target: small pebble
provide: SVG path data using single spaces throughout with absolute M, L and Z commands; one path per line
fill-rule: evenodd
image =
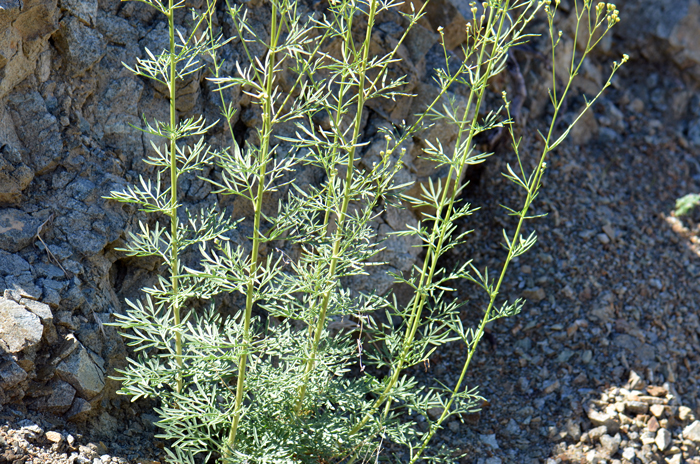
M 61 443 L 63 440 L 63 436 L 59 433 L 54 431 L 50 431 L 45 433 L 46 439 L 53 443 Z
M 649 408 L 649 405 L 643 402 L 639 401 L 626 401 L 624 404 L 625 411 L 634 415 L 642 414 L 646 414 Z
M 460 429 L 460 423 L 457 421 L 450 421 L 448 425 L 450 430 L 454 433 L 458 433 Z
M 495 434 L 483 434 L 485 435 L 480 435 L 480 439 L 483 443 L 488 445 L 492 448 L 494 449 L 498 449 L 499 447 Z
M 678 418 L 682 421 L 693 420 L 694 416 L 692 412 L 692 409 L 686 406 L 680 406 L 678 412 Z
M 661 386 L 648 386 L 646 389 L 650 396 L 651 395 L 657 397 L 664 397 L 668 394 L 668 390 L 665 388 Z
M 658 431 L 660 427 L 660 425 L 657 419 L 657 418 L 652 416 L 647 423 L 647 428 L 650 432 L 654 433 Z
M 700 443 L 700 421 L 695 421 L 686 427 L 683 431 L 683 437 L 696 443 Z
M 621 437 L 619 433 L 612 437 L 606 433 L 600 437 L 600 441 L 601 445 L 611 456 L 615 454 L 618 450 L 621 442 Z
M 663 416 L 665 409 L 664 405 L 654 404 L 649 407 L 649 410 L 655 417 L 660 418 Z
M 672 435 L 667 429 L 663 428 L 658 431 L 655 442 L 658 447 L 660 451 L 664 451 L 672 442 Z
M 635 449 L 632 447 L 626 447 L 623 452 L 622 455 L 623 458 L 628 460 L 629 461 L 633 461 L 635 457 Z
M 595 442 L 599 441 L 600 437 L 607 433 L 607 428 L 605 425 L 601 425 L 603 426 L 596 427 L 592 429 L 587 432 L 589 438 L 591 442 Z

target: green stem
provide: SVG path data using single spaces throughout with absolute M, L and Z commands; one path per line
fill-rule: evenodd
M 177 138 L 176 85 L 177 81 L 175 43 L 174 33 L 175 29 L 173 0 L 169 0 L 168 16 L 169 26 L 169 43 L 170 63 L 169 86 L 170 120 L 170 166 L 171 196 L 170 203 L 171 235 L 170 260 L 172 296 L 171 304 L 176 330 L 176 360 L 179 369 L 177 375 L 177 393 L 181 393 L 183 389 L 182 371 L 183 367 L 182 348 L 182 338 L 180 330 L 181 317 L 180 312 L 179 283 L 178 279 L 179 273 L 179 251 L 177 205 L 177 198 L 178 194 L 177 187 L 178 179 L 177 156 Z
M 223 454 L 225 459 L 230 457 L 231 453 L 235 448 L 236 438 L 240 419 L 245 386 L 247 359 L 251 344 L 250 325 L 252 310 L 255 300 L 255 284 L 259 266 L 258 262 L 259 248 L 262 241 L 260 230 L 267 164 L 270 156 L 270 141 L 272 129 L 272 97 L 274 79 L 275 55 L 280 32 L 277 28 L 277 4 L 273 0 L 272 5 L 270 46 L 269 46 L 267 67 L 265 75 L 265 90 L 262 117 L 263 121 L 261 146 L 259 155 L 260 165 L 257 177 L 257 190 L 254 205 L 254 224 L 252 249 L 250 259 L 250 267 L 246 292 L 246 305 L 244 318 L 242 354 L 239 359 L 235 404 L 233 419 L 228 438 Z M 234 139 L 231 143 L 236 143 Z
M 354 122 L 353 133 L 349 150 L 343 200 L 335 234 L 329 275 L 331 280 L 335 277 L 336 268 L 340 255 L 340 248 L 342 240 L 343 229 L 351 196 L 355 154 L 362 120 L 362 116 L 366 95 L 364 87 L 365 83 L 371 36 L 377 7 L 377 0 L 371 0 L 365 39 L 363 46 L 363 54 L 360 68 L 358 88 L 357 110 Z M 295 410 L 297 414 L 300 412 L 307 392 L 309 379 L 314 368 L 321 336 L 325 326 L 327 311 L 333 286 L 331 285 L 325 292 L 323 296 L 320 313 L 315 327 L 311 353 L 305 367 L 303 380 Z M 328 224 L 328 216 L 326 216 L 326 224 Z
M 457 192 L 457 184 L 462 170 L 465 165 L 474 134 L 477 121 L 476 117 L 480 107 L 485 87 L 485 81 L 489 75 L 493 60 L 490 60 L 487 72 L 477 82 L 471 89 L 455 146 L 456 150 L 460 147 L 464 126 L 468 119 L 474 97 L 479 92 L 477 100 L 465 150 L 461 157 L 457 171 L 452 165 L 447 177 L 449 183 L 455 177 L 452 188 L 447 184 L 444 189 L 437 209 L 429 243 L 435 243 L 437 238 L 437 244 L 433 249 L 429 244 L 416 292 L 417 296 L 414 300 L 408 324 L 409 328 L 404 338 L 401 354 L 397 365 L 393 372 L 391 377 L 384 390 L 363 418 L 351 431 L 351 435 L 356 434 L 371 418 L 386 401 L 390 398 L 390 394 L 398 381 L 400 375 L 403 370 L 420 322 L 422 311 L 427 301 L 428 294 L 425 288 L 432 283 L 446 235 L 446 229 L 444 225 L 450 223 Z M 487 35 L 484 40 L 488 37 L 493 16 L 493 9 L 486 27 Z M 477 62 L 482 64 L 486 46 L 480 50 L 480 55 Z M 444 220 L 440 220 L 443 210 L 446 211 Z M 447 194 L 451 195 L 447 203 Z M 389 409 L 385 408 L 385 416 Z
M 545 161 L 548 153 L 554 149 L 551 143 L 552 137 L 562 102 L 566 97 L 574 77 L 590 49 L 588 47 L 575 70 L 572 65 L 568 81 L 559 100 L 554 99 L 554 113 L 544 143 L 544 147 L 538 163 L 527 189 L 527 193 L 517 226 L 495 288 L 490 292 L 489 301 L 486 312 L 470 345 L 469 351 L 459 378 L 441 415 L 424 439 L 416 454 L 409 463 L 414 464 L 421 455 L 428 443 L 439 429 L 444 420 L 449 416 L 449 412 L 458 394 L 479 343 L 483 335 L 498 296 L 509 265 L 514 257 L 514 251 L 524 223 L 528 219 L 527 214 L 541 186 L 541 182 L 545 169 Z M 586 110 L 599 98 L 603 91 L 609 84 L 618 66 L 616 66 L 608 80 L 601 90 L 587 106 Z M 554 142 L 556 146 L 561 142 L 561 138 Z M 551 85 L 556 86 L 554 79 Z M 594 30 L 588 34 L 592 36 Z

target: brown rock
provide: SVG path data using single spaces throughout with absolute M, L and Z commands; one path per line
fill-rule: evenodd
M 63 436 L 59 433 L 54 431 L 50 431 L 45 433 L 45 435 L 47 439 L 53 443 L 61 443 L 63 440 Z
M 660 426 L 658 421 L 657 418 L 652 416 L 647 423 L 647 429 L 651 432 L 656 432 L 659 430 Z
M 656 404 L 652 404 L 649 409 L 650 411 L 655 417 L 660 418 L 663 416 L 665 409 L 666 408 L 662 405 Z
M 668 390 L 662 386 L 647 386 L 646 389 L 649 394 L 655 397 L 664 397 L 668 394 Z
M 523 298 L 533 303 L 538 303 L 546 298 L 546 294 L 543 289 L 539 287 L 535 287 L 535 288 L 523 290 L 522 294 Z

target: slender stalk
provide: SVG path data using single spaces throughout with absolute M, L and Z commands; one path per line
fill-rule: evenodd
M 599 24 L 591 29 L 589 23 L 589 40 L 587 48 L 577 66 L 574 66 L 575 50 L 572 54 L 572 63 L 566 85 L 559 98 L 553 97 L 554 112 L 544 142 L 544 147 L 540 156 L 539 161 L 527 186 L 527 193 L 511 243 L 496 284 L 489 296 L 489 303 L 472 341 L 469 344 L 469 351 L 459 378 L 441 415 L 423 440 L 418 450 L 409 463 L 413 464 L 419 459 L 427 445 L 434 435 L 440 428 L 444 420 L 449 416 L 451 408 L 458 394 L 476 350 L 488 323 L 509 265 L 514 257 L 517 245 L 524 223 L 528 218 L 527 214 L 541 186 L 541 181 L 546 168 L 546 156 L 564 139 L 560 137 L 552 144 L 552 136 L 558 120 L 559 112 L 571 86 L 571 84 L 587 54 L 591 50 L 590 43 L 590 38 Z M 600 96 L 609 85 L 614 74 L 620 66 L 616 63 L 608 80 L 599 92 L 586 106 L 585 112 Z M 553 95 L 556 87 L 556 81 L 552 81 Z M 578 119 L 569 125 L 569 129 L 576 123 Z M 516 154 L 519 154 L 516 145 Z M 578 18 L 579 23 L 582 13 Z M 578 22 L 576 32 L 578 34 Z M 627 59 L 625 55 L 623 63 Z
M 183 365 L 182 350 L 182 336 L 179 328 L 181 321 L 180 308 L 179 283 L 178 279 L 179 273 L 179 251 L 177 205 L 178 188 L 177 139 L 176 85 L 177 81 L 176 66 L 174 11 L 173 0 L 169 0 L 168 14 L 169 28 L 169 40 L 170 66 L 169 81 L 170 131 L 169 135 L 170 143 L 170 191 L 171 195 L 170 202 L 171 235 L 170 258 L 172 296 L 171 306 L 176 328 L 176 360 L 179 369 L 177 375 L 177 393 L 182 393 L 183 385 L 182 371 Z
M 363 46 L 363 53 L 360 68 L 358 87 L 357 110 L 354 122 L 353 133 L 349 150 L 343 200 L 338 220 L 334 241 L 329 275 L 331 279 L 335 277 L 336 268 L 338 263 L 344 225 L 351 196 L 353 175 L 355 170 L 354 164 L 357 142 L 359 135 L 366 95 L 364 86 L 368 61 L 371 36 L 377 8 L 377 0 L 371 0 L 365 39 Z M 331 285 L 324 293 L 320 312 L 315 329 L 311 354 L 306 363 L 302 385 L 299 392 L 299 396 L 295 410 L 299 414 L 308 388 L 310 376 L 314 368 L 322 332 L 325 326 L 327 311 L 333 286 Z
M 236 437 L 241 416 L 242 401 L 244 396 L 247 358 L 251 343 L 250 323 L 255 297 L 254 293 L 259 264 L 258 263 L 259 248 L 262 241 L 260 230 L 267 164 L 270 156 L 270 141 L 272 129 L 273 108 L 272 108 L 275 59 L 275 55 L 280 32 L 277 28 L 277 3 L 272 0 L 271 34 L 266 65 L 263 101 L 263 121 L 261 145 L 259 157 L 260 163 L 259 171 L 257 175 L 257 188 L 254 205 L 254 223 L 249 275 L 246 292 L 246 307 L 244 316 L 243 343 L 242 353 L 239 359 L 235 405 L 232 424 L 224 451 L 224 458 L 228 458 L 235 447 Z M 236 143 L 234 139 L 231 143 Z
M 421 315 L 428 296 L 426 287 L 432 283 L 446 236 L 446 228 L 442 225 L 450 223 L 458 189 L 456 184 L 459 180 L 459 174 L 465 165 L 477 122 L 476 118 L 480 107 L 485 87 L 485 81 L 490 75 L 490 71 L 493 60 L 490 60 L 488 70 L 471 89 L 466 106 L 455 146 L 455 150 L 459 149 L 464 127 L 471 111 L 472 101 L 479 92 L 465 150 L 461 157 L 457 172 L 452 165 L 446 179 L 448 183 L 454 178 L 452 189 L 449 184 L 445 186 L 437 209 L 429 244 L 434 244 L 437 238 L 437 244 L 434 249 L 429 245 L 422 269 L 408 325 L 409 327 L 405 335 L 398 364 L 384 390 L 360 422 L 353 427 L 350 434 L 356 434 L 388 399 L 403 370 L 420 322 Z M 494 14 L 492 9 L 489 14 L 486 31 L 485 43 L 490 32 Z M 482 46 L 477 63 L 483 63 L 486 46 Z M 445 212 L 445 218 L 441 220 L 443 208 Z M 451 193 L 448 202 L 446 197 Z M 389 412 L 386 408 L 385 414 Z

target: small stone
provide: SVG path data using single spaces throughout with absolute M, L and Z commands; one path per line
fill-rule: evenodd
M 615 232 L 614 228 L 611 225 L 607 224 L 606 225 L 602 227 L 602 229 L 605 234 L 609 239 L 611 241 L 615 240 Z
M 528 301 L 534 303 L 538 303 L 546 298 L 546 293 L 542 288 L 538 287 L 533 288 L 524 290 L 522 293 L 522 297 Z
M 58 337 L 56 331 L 53 321 L 53 315 L 48 305 L 40 302 L 25 298 L 21 298 L 20 302 L 25 308 L 40 318 L 41 322 L 44 327 L 43 335 L 46 342 L 50 345 L 56 343 Z
M 578 442 L 581 436 L 581 427 L 579 423 L 575 422 L 570 419 L 568 419 L 566 423 L 566 432 L 571 438 L 574 442 Z
M 599 441 L 600 437 L 607 433 L 607 428 L 605 425 L 601 425 L 603 426 L 596 427 L 588 431 L 588 436 L 591 442 L 594 443 L 598 441 Z
M 650 410 L 651 414 L 657 418 L 661 418 L 663 415 L 665 410 L 665 406 L 663 405 L 658 404 L 654 404 L 649 407 L 649 412 Z
M 656 417 L 652 416 L 647 423 L 647 428 L 650 432 L 654 433 L 658 431 L 660 427 L 659 423 Z
M 625 401 L 624 405 L 625 411 L 634 415 L 642 414 L 646 414 L 649 408 L 649 404 L 639 401 Z
M 440 407 L 432 407 L 434 408 L 429 408 L 427 411 L 429 418 L 434 421 L 440 418 L 444 410 L 444 408 Z
M 592 351 L 593 350 L 585 350 L 582 355 L 581 357 L 581 361 L 585 364 L 587 364 L 591 362 L 593 356 Z
M 549 382 L 547 386 L 543 389 L 544 394 L 549 394 L 559 389 L 560 385 L 560 383 L 558 379 L 554 380 L 556 381 L 550 382 Z
M 668 394 L 668 390 L 662 386 L 647 386 L 646 390 L 651 396 L 658 397 L 664 397 Z
M 521 432 L 520 427 L 516 421 L 512 418 L 511 418 L 507 425 L 503 430 L 503 433 L 508 436 L 516 436 Z
M 600 412 L 591 409 L 588 413 L 588 417 L 591 421 L 593 425 L 597 426 L 606 425 L 608 433 L 618 433 L 620 425 L 620 421 L 616 415 Z
M 628 104 L 628 109 L 636 113 L 640 113 L 644 111 L 645 104 L 644 103 L 640 98 L 635 98 Z
M 640 438 L 643 445 L 649 445 L 655 443 L 656 438 L 656 434 L 652 432 L 647 431 L 642 433 Z
M 635 371 L 631 371 L 627 385 L 629 389 L 634 390 L 640 389 L 644 386 L 642 378 Z
M 84 419 L 88 416 L 92 409 L 91 405 L 87 401 L 80 397 L 76 397 L 71 408 L 69 410 L 65 415 L 66 419 L 73 421 L 80 421 Z
M 612 437 L 607 434 L 601 435 L 600 440 L 601 446 L 605 449 L 609 456 L 613 455 L 618 451 L 621 441 L 621 437 L 619 433 Z
M 670 432 L 665 428 L 661 428 L 658 432 L 656 437 L 655 442 L 659 449 L 662 452 L 671 444 L 672 440 L 672 436 Z
M 625 414 L 621 413 L 618 414 L 618 419 L 621 425 L 631 425 L 635 423 L 635 421 L 630 417 Z
M 598 240 L 601 244 L 605 245 L 609 244 L 611 240 L 610 239 L 605 233 L 601 233 L 596 236 Z
M 66 438 L 67 442 L 69 446 L 73 447 L 75 443 L 75 439 L 70 433 Z
M 635 449 L 632 447 L 626 447 L 623 451 L 622 456 L 625 460 L 626 459 L 631 462 L 634 462 L 635 454 Z
M 502 464 L 502 460 L 498 457 L 494 457 L 496 456 L 489 458 L 484 461 L 485 464 Z
M 682 464 L 682 453 L 678 453 L 673 455 L 669 458 L 666 458 L 666 463 L 669 464 Z
M 691 408 L 690 408 L 686 406 L 680 406 L 678 412 L 678 418 L 682 421 L 692 420 L 694 419 L 694 415 Z
M 460 429 L 460 425 L 459 421 L 451 421 L 448 425 L 450 430 L 454 433 L 458 433 Z
M 62 435 L 58 432 L 52 431 L 48 431 L 50 432 L 46 432 L 45 437 L 46 435 L 46 439 L 53 443 L 58 443 L 60 444 L 63 440 L 64 439 Z
M 700 443 L 700 421 L 696 420 L 691 424 L 686 427 L 683 431 L 683 437 L 696 443 Z
M 499 449 L 499 446 L 495 434 L 481 434 L 483 435 L 479 435 L 480 439 L 481 442 L 489 446 L 494 449 Z
M 598 455 L 598 454 L 597 450 L 593 449 L 586 454 L 586 462 L 589 464 L 597 464 L 603 462 L 605 462 L 605 459 Z
M 22 430 L 25 430 L 33 433 L 37 435 L 43 435 L 43 429 L 37 425 L 32 423 L 31 425 L 26 426 L 22 426 Z
M 639 395 L 635 400 L 640 401 L 651 405 L 654 404 L 660 404 L 662 405 L 667 403 L 669 401 L 665 398 L 658 397 L 643 395 Z

